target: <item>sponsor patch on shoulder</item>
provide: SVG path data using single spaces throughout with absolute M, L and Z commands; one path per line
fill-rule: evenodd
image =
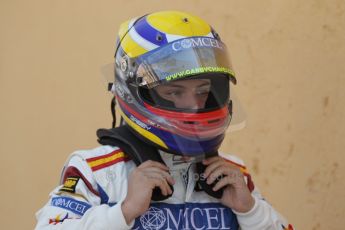
M 69 197 L 65 197 L 61 196 L 60 197 L 56 197 L 52 198 L 51 203 L 51 205 L 57 207 L 68 210 L 78 215 L 83 216 L 86 211 L 91 208 L 91 205 L 85 202 L 80 201 Z
M 80 178 L 81 177 L 67 177 L 62 188 L 58 191 L 63 191 L 73 193 L 75 193 L 75 190 L 77 185 Z

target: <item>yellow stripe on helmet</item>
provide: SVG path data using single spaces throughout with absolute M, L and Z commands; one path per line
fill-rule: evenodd
M 121 46 L 125 53 L 131 58 L 136 57 L 145 53 L 148 51 L 141 46 L 130 37 L 129 33 L 127 33 L 130 20 L 121 24 L 119 31 L 119 37 L 121 42 Z
M 157 136 L 147 131 L 138 125 L 136 124 L 125 115 L 122 110 L 119 110 L 119 111 L 121 115 L 127 123 L 128 125 L 134 129 L 140 134 L 149 140 L 158 145 L 166 149 L 168 149 L 168 148 L 164 142 Z
M 162 11 L 164 12 L 159 12 L 151 14 L 147 16 L 147 20 L 149 24 L 158 30 L 164 33 L 169 34 L 184 36 L 205 36 L 211 32 L 211 28 L 205 21 L 198 17 L 187 14 L 183 12 L 173 11 Z M 184 20 L 187 19 L 187 21 Z

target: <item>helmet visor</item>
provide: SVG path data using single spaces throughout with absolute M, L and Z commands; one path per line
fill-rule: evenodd
M 156 49 L 141 56 L 136 60 L 138 67 L 136 74 L 139 86 L 145 86 L 148 88 L 152 88 L 162 83 L 176 80 L 180 80 L 195 75 L 207 73 L 222 73 L 228 75 L 231 80 L 235 82 L 235 80 L 230 61 L 227 55 L 227 48 L 221 41 L 208 37 L 190 37 L 188 38 L 180 39 L 158 49 Z

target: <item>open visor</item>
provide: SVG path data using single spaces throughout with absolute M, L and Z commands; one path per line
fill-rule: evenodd
M 207 73 L 222 73 L 228 75 L 231 81 L 236 82 L 230 61 L 227 55 L 227 48 L 221 41 L 208 37 L 191 37 L 178 40 L 160 48 L 156 49 L 141 56 L 135 61 L 138 66 L 136 71 L 137 83 L 141 86 L 145 86 L 148 88 L 152 88 L 165 82 L 183 79 L 190 76 Z

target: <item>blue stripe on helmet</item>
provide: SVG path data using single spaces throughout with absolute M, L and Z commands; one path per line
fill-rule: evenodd
M 137 22 L 134 26 L 135 31 L 142 37 L 147 40 L 156 45 L 160 46 L 164 45 L 168 43 L 165 33 L 161 32 L 157 30 L 148 23 L 145 17 Z M 157 36 L 159 36 L 161 37 L 161 41 L 157 40 Z

